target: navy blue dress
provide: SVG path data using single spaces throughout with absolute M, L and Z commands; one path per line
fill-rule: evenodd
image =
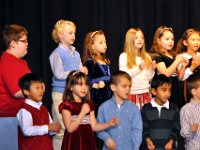
M 112 93 L 110 87 L 110 68 L 108 64 L 101 64 L 97 62 L 95 64 L 94 62 L 90 57 L 84 64 L 84 66 L 86 66 L 88 70 L 88 75 L 90 79 L 90 88 L 91 98 L 93 101 L 95 105 L 96 111 L 97 111 L 99 106 L 104 102 L 112 97 Z M 98 89 L 92 88 L 92 86 L 94 83 L 98 83 L 100 81 L 104 81 L 106 87 Z

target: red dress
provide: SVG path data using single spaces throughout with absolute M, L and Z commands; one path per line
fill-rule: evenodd
M 97 150 L 96 145 L 96 144 L 92 128 L 90 123 L 89 122 L 89 114 L 85 116 L 83 120 L 79 126 L 73 133 L 69 133 L 65 130 L 64 136 L 62 144 L 61 150 Z M 85 103 L 81 102 L 83 103 L 73 103 L 73 104 L 68 101 L 67 101 L 60 103 L 59 110 L 60 112 L 65 109 L 71 112 L 72 119 L 75 119 L 77 115 L 79 115 L 80 112 L 83 104 Z M 91 112 L 93 109 L 94 111 L 94 105 L 91 101 L 89 104 Z

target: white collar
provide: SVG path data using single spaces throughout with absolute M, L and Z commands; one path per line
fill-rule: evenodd
M 73 55 L 75 51 L 75 47 L 73 46 L 67 47 L 65 46 L 61 43 L 59 43 L 59 47 L 60 47 L 70 53 L 70 55 Z
M 25 102 L 25 103 L 35 108 L 40 109 L 40 108 L 42 104 L 42 102 L 36 102 L 30 99 L 27 99 L 26 97 Z
M 168 109 L 169 109 L 169 101 L 168 101 L 164 104 L 162 106 L 157 104 L 155 101 L 155 99 L 152 99 L 151 103 L 152 107 L 160 108 L 164 108 L 164 107 Z

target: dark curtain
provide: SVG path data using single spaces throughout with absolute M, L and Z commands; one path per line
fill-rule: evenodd
M 199 11 L 200 5 L 200 0 L 0 0 L 0 29 L 1 33 L 5 25 L 13 23 L 21 25 L 28 29 L 29 33 L 28 38 L 29 42 L 28 51 L 26 58 L 32 71 L 42 77 L 46 85 L 46 94 L 44 99 L 44 103 L 49 109 L 51 112 L 51 79 L 52 75 L 49 63 L 49 55 L 57 45 L 52 41 L 51 34 L 55 22 L 61 19 L 71 20 L 76 23 L 77 29 L 76 40 L 74 45 L 82 56 L 83 50 L 83 42 L 87 32 L 101 29 L 105 32 L 108 46 L 107 54 L 111 61 L 111 72 L 118 70 L 118 59 L 119 55 L 123 50 L 123 45 L 126 31 L 132 27 L 138 27 L 142 29 L 145 35 L 146 45 L 147 49 L 149 49 L 151 45 L 155 30 L 161 25 L 171 26 L 175 31 L 175 43 L 180 38 L 184 30 L 191 27 L 200 29 L 200 15 Z M 2 34 L 1 34 L 0 49 L 4 51 L 4 46 L 2 43 Z

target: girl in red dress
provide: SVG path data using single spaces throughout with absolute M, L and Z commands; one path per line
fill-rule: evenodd
M 110 121 L 106 123 L 101 124 L 97 123 L 95 116 L 94 109 L 94 103 L 91 101 L 89 93 L 89 80 L 87 76 L 83 73 L 79 71 L 72 71 L 68 76 L 66 83 L 65 94 L 64 92 L 63 98 L 63 102 L 59 105 L 59 110 L 62 115 L 65 128 L 65 131 L 61 149 L 64 150 L 97 150 L 96 145 L 95 139 L 93 133 L 93 131 L 97 132 L 108 128 L 114 126 L 118 124 L 118 118 L 115 117 L 110 119 Z

